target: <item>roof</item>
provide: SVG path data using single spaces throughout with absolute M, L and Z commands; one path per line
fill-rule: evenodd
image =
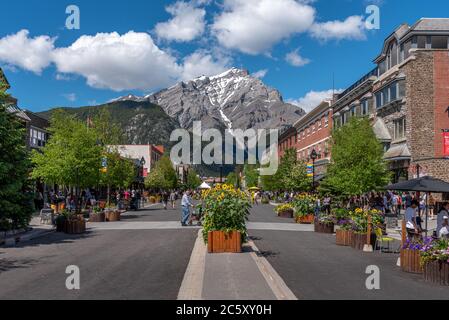
M 9 83 L 5 75 L 4 74 L 3 70 L 0 67 L 0 83 L 2 83 L 6 84 L 6 89 L 9 89 L 10 87 Z
M 31 120 L 27 115 L 25 112 L 15 105 L 10 105 L 7 107 L 7 111 L 13 114 L 14 114 L 18 117 L 25 121 L 30 122 Z
M 325 100 L 320 103 L 320 104 L 297 121 L 294 125 L 295 129 L 300 129 L 305 126 L 308 125 L 309 122 L 314 120 L 314 118 L 328 111 L 331 107 L 331 101 L 329 100 Z
M 411 154 L 408 148 L 406 143 L 402 143 L 404 144 L 395 145 L 390 148 L 384 155 L 384 159 L 389 161 L 406 160 L 411 159 Z
M 415 25 L 410 28 L 411 30 L 422 31 L 449 31 L 449 18 L 424 18 L 420 19 Z
M 30 111 L 26 110 L 25 109 L 25 114 L 29 117 L 30 121 L 30 125 L 40 129 L 44 129 L 45 130 L 50 126 L 50 122 L 46 119 Z
M 392 138 L 387 128 L 383 119 L 379 118 L 378 117 L 373 127 L 374 132 L 376 136 L 378 139 L 379 140 L 383 142 L 387 142 L 392 141 Z

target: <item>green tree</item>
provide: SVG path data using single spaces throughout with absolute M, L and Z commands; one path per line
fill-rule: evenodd
M 256 165 L 250 165 L 246 164 L 243 171 L 247 188 L 258 187 L 259 185 L 259 175 L 258 166 Z
M 176 188 L 178 180 L 177 177 L 176 172 L 170 159 L 168 156 L 163 156 L 156 164 L 153 170 L 151 170 L 148 176 L 145 181 L 146 187 L 150 189 L 158 189 L 167 190 Z
M 0 144 L 1 148 L 0 159 L 0 230 L 6 230 L 25 227 L 29 224 L 33 210 L 32 201 L 32 195 L 27 190 L 27 179 L 29 171 L 29 156 L 25 144 L 25 129 L 16 116 L 7 111 L 6 102 L 9 96 L 6 92 L 6 84 L 0 82 Z
M 121 157 L 118 151 L 113 150 L 106 153 L 105 157 L 107 161 L 107 167 L 105 171 L 100 174 L 100 185 L 107 187 L 107 201 L 109 205 L 110 199 L 110 191 L 111 187 L 122 188 L 128 188 L 132 184 L 136 177 L 136 168 L 132 160 Z
M 328 170 L 327 176 L 320 188 L 321 193 L 331 193 L 337 196 L 347 197 L 354 195 L 361 195 L 367 192 L 379 190 L 388 183 L 390 179 L 390 175 L 383 157 L 383 147 L 376 137 L 368 119 L 352 118 L 347 125 L 341 127 L 334 131 L 332 139 L 332 160 Z
M 237 186 L 238 182 L 238 177 L 236 173 L 235 172 L 231 172 L 231 174 L 230 172 L 226 179 L 226 183 L 233 186 Z
M 57 184 L 63 186 L 75 187 L 77 198 L 81 188 L 96 186 L 99 181 L 100 170 L 103 147 L 98 144 L 98 137 L 96 131 L 88 128 L 85 123 L 61 111 L 53 113 L 49 130 L 51 136 L 46 146 L 42 149 L 42 153 L 34 151 L 32 155 L 32 161 L 34 165 L 34 169 L 32 175 L 35 178 L 40 178 L 48 184 Z
M 106 145 L 118 145 L 123 144 L 124 140 L 124 133 L 121 127 L 118 123 L 113 120 L 111 112 L 104 107 L 99 109 L 97 113 L 93 115 L 92 123 L 92 127 L 96 132 L 98 140 L 102 143 Z
M 189 170 L 187 177 L 187 182 L 186 187 L 189 189 L 195 189 L 199 187 L 201 185 L 202 181 L 195 170 L 191 169 L 192 170 Z

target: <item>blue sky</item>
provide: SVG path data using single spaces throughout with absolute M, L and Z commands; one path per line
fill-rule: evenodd
M 9 13 L 0 19 L 0 63 L 13 87 L 10 91 L 19 101 L 19 106 L 34 111 L 40 111 L 59 106 L 80 106 L 98 104 L 129 93 L 140 95 L 151 93 L 180 81 L 203 75 L 212 75 L 233 67 L 245 68 L 263 78 L 265 83 L 279 90 L 287 101 L 293 101 L 308 109 L 332 89 L 334 75 L 336 89 L 344 89 L 373 67 L 372 61 L 380 51 L 384 39 L 403 22 L 412 24 L 422 17 L 447 17 L 449 6 L 448 0 L 408 0 L 405 11 L 403 0 L 232 0 L 149 1 L 139 0 L 118 1 L 102 0 L 79 0 L 65 1 L 43 0 L 16 0 L 3 3 L 3 11 Z M 380 30 L 365 30 L 366 7 L 372 3 L 380 7 Z M 65 26 L 67 5 L 76 4 L 80 10 L 80 30 L 68 30 Z

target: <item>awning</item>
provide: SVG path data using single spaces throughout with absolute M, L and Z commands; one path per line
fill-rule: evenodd
M 392 141 L 392 138 L 384 122 L 381 118 L 378 118 L 375 123 L 373 127 L 373 130 L 376 136 L 380 141 L 384 142 L 388 142 Z
M 392 146 L 384 155 L 384 159 L 388 161 L 392 161 L 409 160 L 411 159 L 411 154 L 408 148 L 406 143 L 402 143 L 404 144 L 396 145 Z
M 211 187 L 205 182 L 203 182 L 199 188 L 200 189 L 206 190 L 207 189 L 211 189 Z

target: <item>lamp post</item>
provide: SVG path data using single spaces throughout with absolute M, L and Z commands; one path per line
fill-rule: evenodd
M 310 155 L 310 157 L 312 161 L 312 191 L 315 191 L 315 161 L 318 157 L 318 155 L 315 149 L 313 149 Z

